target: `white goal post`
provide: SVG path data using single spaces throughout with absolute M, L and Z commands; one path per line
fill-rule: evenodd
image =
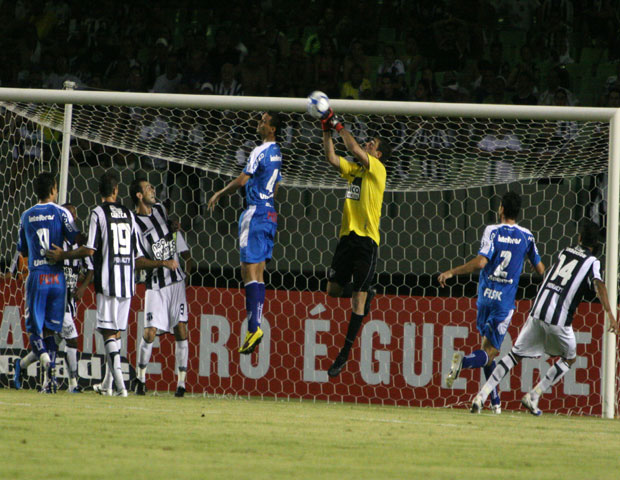
M 332 107 L 338 114 L 449 118 L 519 120 L 604 122 L 609 125 L 609 154 L 607 171 L 608 177 L 605 257 L 605 277 L 611 306 L 618 304 L 618 241 L 620 193 L 620 110 L 605 108 L 531 106 L 369 101 L 342 100 L 331 100 Z M 63 132 L 71 132 L 71 105 L 97 105 L 166 108 L 258 111 L 305 112 L 306 99 L 162 94 L 88 91 L 0 88 L 0 104 L 9 103 L 29 104 L 53 104 L 65 106 Z M 601 387 L 603 417 L 614 418 L 617 401 L 616 394 L 617 351 L 615 334 L 605 332 L 603 339 Z M 69 139 L 65 134 L 62 147 L 60 198 L 61 203 L 66 198 L 69 155 Z M 392 186 L 394 192 L 415 190 L 415 179 L 410 176 L 400 184 Z M 519 179 L 537 179 L 536 166 L 529 170 L 524 168 Z M 425 184 L 423 190 L 449 190 L 454 188 L 453 184 L 446 186 Z M 579 176 L 579 162 L 570 165 L 572 175 Z M 229 174 L 218 166 L 212 172 Z M 504 183 L 495 177 L 490 183 Z M 490 181 L 484 180 L 479 185 L 488 185 Z M 545 240 L 537 236 L 538 243 Z M 209 169 L 199 164 L 198 168 Z M 463 188 L 473 186 L 466 183 Z M 605 331 L 609 325 L 606 319 Z

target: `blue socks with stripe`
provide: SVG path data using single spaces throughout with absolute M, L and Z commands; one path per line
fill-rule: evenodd
M 265 284 L 261 282 L 252 281 L 245 285 L 246 295 L 246 307 L 248 322 L 248 331 L 252 333 L 256 332 L 261 323 L 262 312 L 265 296 Z
M 463 358 L 462 368 L 467 368 L 471 369 L 476 368 L 481 368 L 485 366 L 488 361 L 488 357 L 487 353 L 483 350 L 476 350 Z

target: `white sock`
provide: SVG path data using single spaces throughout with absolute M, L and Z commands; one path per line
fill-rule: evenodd
M 65 350 L 66 356 L 69 372 L 69 378 L 77 378 L 78 371 L 77 356 L 77 348 L 66 346 Z
M 39 360 L 35 353 L 31 351 L 22 359 L 21 358 L 20 364 L 22 369 L 27 369 L 29 365 Z
M 145 382 L 145 378 L 146 370 L 148 364 L 152 353 L 153 342 L 150 343 L 146 342 L 144 338 L 141 338 L 139 349 L 138 361 L 137 372 L 137 377 L 141 382 Z
M 570 366 L 564 359 L 560 359 L 555 364 L 550 367 L 542 379 L 530 393 L 530 395 L 533 401 L 538 401 L 539 397 L 554 385 L 560 381 L 570 368 Z
M 511 352 L 500 360 L 497 364 L 490 378 L 486 382 L 479 393 L 479 395 L 482 399 L 483 405 L 490 394 L 499 384 L 504 377 L 518 362 L 516 357 Z
M 125 387 L 122 374 L 120 357 L 120 353 L 118 349 L 117 343 L 114 339 L 110 339 L 105 342 L 106 353 L 108 356 L 108 367 L 114 379 L 115 384 L 118 391 L 125 390 Z
M 177 386 L 185 388 L 185 382 L 188 360 L 188 340 L 176 341 L 175 360 L 175 368 L 177 372 L 178 380 Z

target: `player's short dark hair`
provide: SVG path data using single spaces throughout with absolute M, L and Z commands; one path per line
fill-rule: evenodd
M 278 112 L 267 111 L 269 112 L 265 112 L 271 117 L 270 122 L 269 121 L 270 126 L 275 127 L 275 135 L 276 139 L 279 138 L 280 133 L 284 127 L 283 116 Z
M 600 229 L 596 223 L 588 219 L 586 219 L 581 222 L 579 233 L 580 235 L 580 243 L 584 246 L 592 249 L 596 252 L 598 245 L 599 241 Z
M 502 196 L 501 203 L 504 209 L 504 216 L 508 219 L 517 220 L 520 212 L 522 200 L 520 195 L 515 192 L 509 191 Z
M 134 178 L 129 188 L 129 193 L 132 200 L 135 206 L 137 206 L 139 202 L 137 195 L 139 193 L 143 193 L 141 183 L 148 180 L 144 177 L 141 176 Z
M 379 144 L 377 148 L 377 150 L 381 152 L 381 162 L 383 163 L 390 159 L 392 155 L 392 147 L 390 143 L 387 139 L 379 137 Z
M 56 179 L 55 175 L 50 172 L 42 172 L 35 178 L 34 183 L 34 190 L 39 200 L 44 200 L 48 198 L 51 194 L 52 190 L 56 184 Z
M 120 180 L 117 173 L 113 171 L 108 171 L 102 175 L 99 181 L 99 192 L 102 197 L 106 197 L 110 196 L 118 185 Z

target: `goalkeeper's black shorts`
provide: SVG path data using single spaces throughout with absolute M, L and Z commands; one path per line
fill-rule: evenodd
M 373 283 L 375 274 L 378 250 L 378 246 L 372 238 L 364 236 L 360 236 L 353 232 L 340 238 L 328 273 L 328 281 L 344 286 L 352 280 L 353 284 L 353 291 L 358 292 L 367 291 Z

